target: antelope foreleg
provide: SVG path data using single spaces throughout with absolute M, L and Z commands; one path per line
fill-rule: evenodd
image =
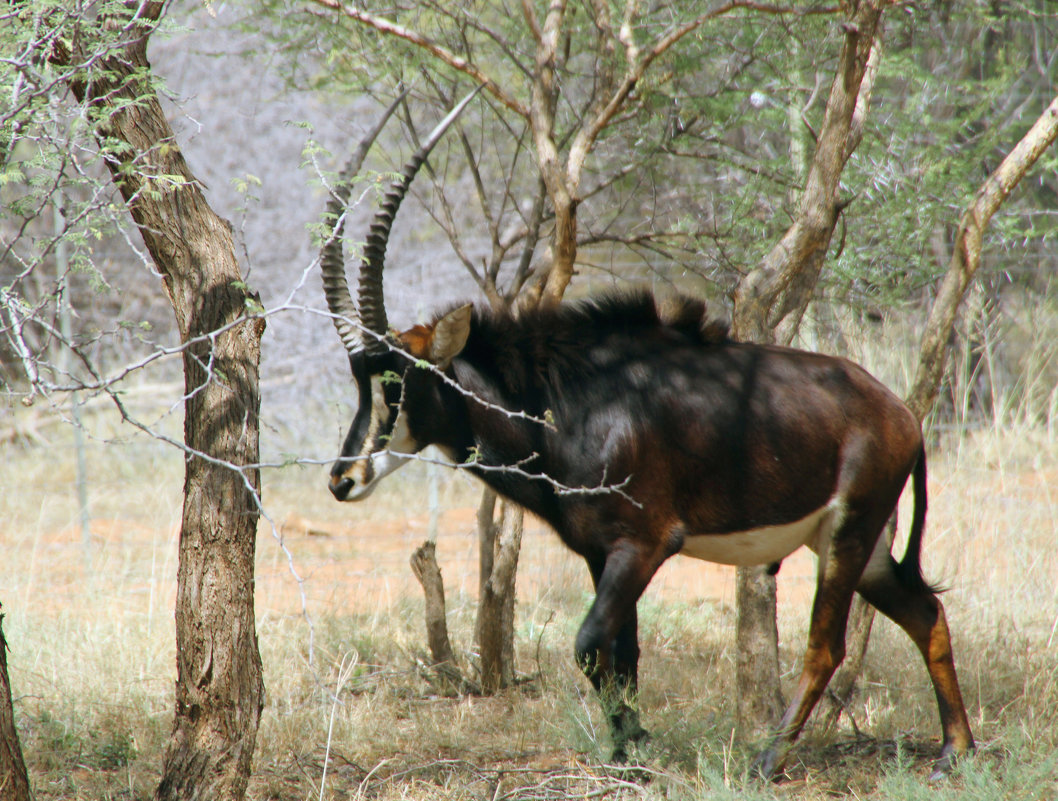
M 612 552 L 600 568 L 590 563 L 597 592 L 596 598 L 577 635 L 575 649 L 577 662 L 596 690 L 610 726 L 614 749 L 611 757 L 614 762 L 626 762 L 628 744 L 644 740 L 648 735 L 639 722 L 637 677 L 639 653 L 636 602 L 656 568 L 645 569 L 643 562 L 635 557 L 635 551 L 630 550 Z

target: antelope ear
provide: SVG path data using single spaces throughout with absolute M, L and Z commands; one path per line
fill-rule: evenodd
M 435 324 L 429 347 L 429 360 L 441 370 L 446 369 L 465 346 L 470 332 L 472 305 L 467 304 L 448 313 Z

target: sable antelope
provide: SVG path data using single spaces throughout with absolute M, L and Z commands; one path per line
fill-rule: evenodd
M 805 544 L 818 555 L 818 579 L 802 673 L 793 697 L 755 768 L 765 777 L 773 777 L 844 655 L 846 618 L 855 591 L 907 631 L 924 657 L 939 705 L 944 741 L 933 775 L 944 774 L 974 743 L 959 689 L 943 607 L 919 570 L 926 505 L 926 462 L 920 425 L 907 406 L 864 370 L 848 360 L 786 348 L 731 341 L 725 326 L 708 320 L 703 303 L 679 296 L 663 300 L 643 291 L 514 315 L 460 306 L 399 334 L 389 333 L 382 291 L 383 254 L 394 216 L 419 166 L 467 98 L 439 125 L 391 188 L 370 230 L 359 274 L 357 309 L 346 283 L 340 232 L 347 190 L 336 191 L 327 206 L 336 228 L 320 254 L 328 304 L 348 356 L 359 396 L 359 408 L 330 475 L 330 490 L 340 502 L 365 499 L 381 479 L 428 445 L 435 445 L 500 493 L 544 519 L 588 565 L 597 594 L 575 640 L 576 659 L 600 695 L 610 721 L 615 759 L 624 759 L 628 744 L 645 736 L 637 711 L 637 601 L 663 561 L 678 554 L 731 565 L 772 564 Z M 880 534 L 911 475 L 915 510 L 905 553 L 897 563 Z M 354 174 L 382 120 L 346 169 Z

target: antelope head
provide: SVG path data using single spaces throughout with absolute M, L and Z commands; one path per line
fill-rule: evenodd
M 383 297 L 383 273 L 386 247 L 394 218 L 413 178 L 437 142 L 481 87 L 462 100 L 437 126 L 387 190 L 372 223 L 364 246 L 357 284 L 357 301 L 354 306 L 346 276 L 342 238 L 343 218 L 349 197 L 349 181 L 355 176 L 375 138 L 404 96 L 399 97 L 386 111 L 379 123 L 363 140 L 344 170 L 327 204 L 328 219 L 334 221 L 334 230 L 321 250 L 321 267 L 326 298 L 337 332 L 347 350 L 359 400 L 358 409 L 330 475 L 329 489 L 339 501 L 352 501 L 366 498 L 380 481 L 429 443 L 413 433 L 403 408 L 405 397 L 405 376 L 414 359 L 425 358 L 443 371 L 465 343 L 470 317 L 470 306 L 455 311 L 428 328 L 420 325 L 401 335 L 390 334 Z

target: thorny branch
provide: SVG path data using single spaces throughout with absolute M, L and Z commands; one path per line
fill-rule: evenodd
M 543 481 L 551 485 L 559 496 L 586 495 L 584 496 L 615 494 L 623 498 L 636 507 L 641 509 L 643 505 L 623 490 L 634 477 L 630 475 L 618 484 L 608 484 L 605 471 L 598 485 L 591 487 L 571 487 L 561 483 L 544 473 L 531 473 L 522 469 L 522 465 L 527 465 L 539 457 L 539 453 L 533 453 L 518 462 L 505 465 L 488 465 L 474 458 L 462 464 L 455 464 L 418 455 L 413 457 L 425 462 L 474 471 L 504 473 L 514 474 L 535 481 Z

